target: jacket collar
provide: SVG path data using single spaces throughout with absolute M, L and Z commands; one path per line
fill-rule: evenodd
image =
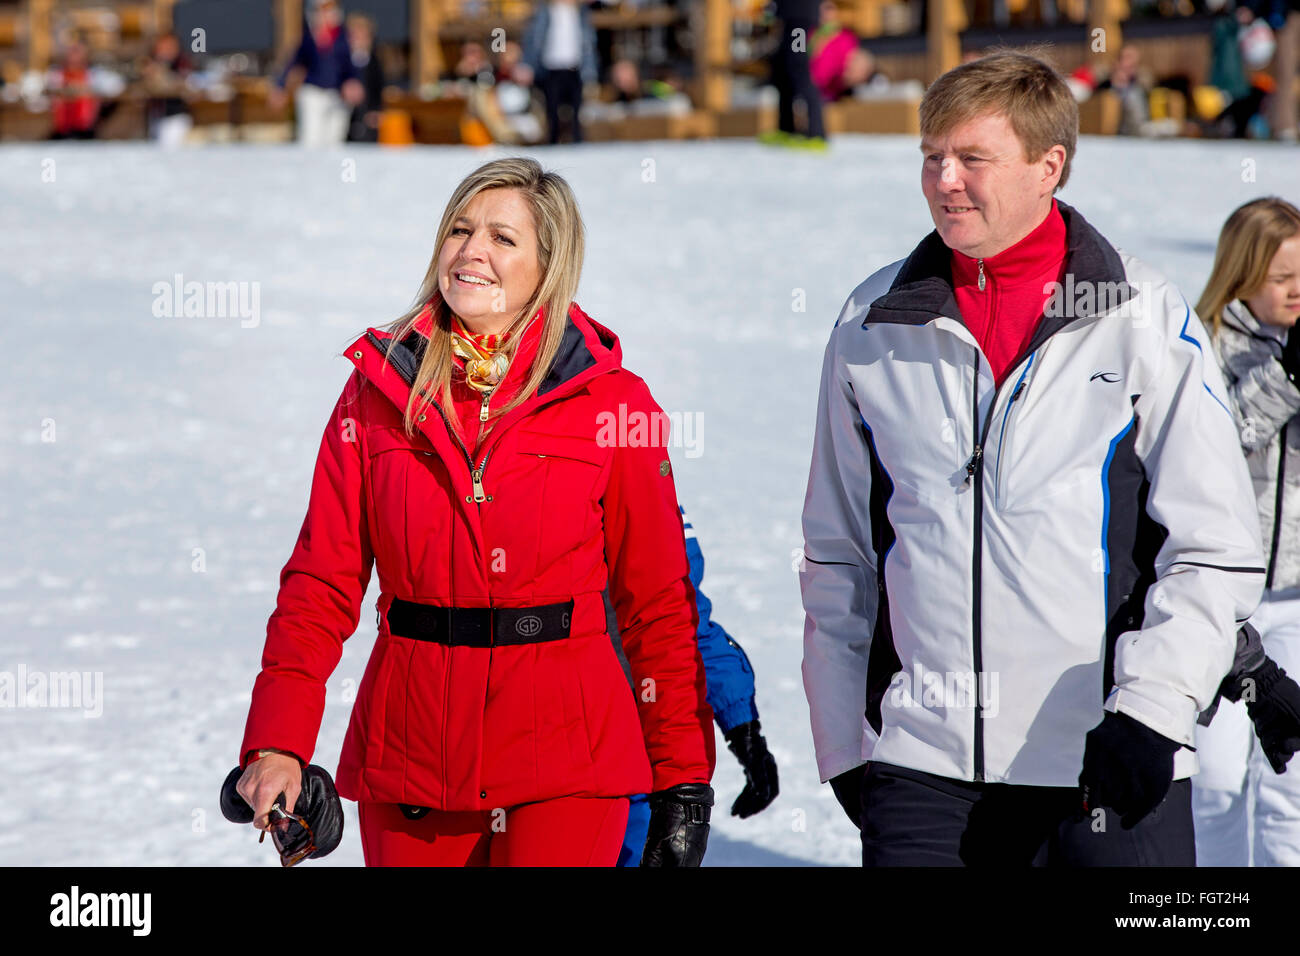
M 621 368 L 621 346 L 616 335 L 590 318 L 573 302 L 568 314 L 559 349 L 537 393 L 512 410 L 500 420 L 480 452 L 485 456 L 507 429 L 541 405 L 577 390 L 592 378 Z M 347 355 L 361 374 L 383 394 L 401 413 L 405 410 L 411 388 L 428 340 L 419 330 L 431 326 L 429 321 L 417 321 L 416 327 L 395 344 L 385 363 L 385 353 L 392 338 L 388 332 L 370 328 L 348 348 Z M 454 437 L 440 415 L 430 415 L 417 426 L 437 448 L 453 455 L 468 454 Z
M 874 323 L 924 325 L 943 315 L 964 325 L 955 301 L 951 267 L 952 253 L 935 229 L 922 240 L 900 267 L 888 292 L 874 300 L 862 324 L 864 328 Z M 1117 251 L 1077 210 L 1063 202 L 1055 201 L 1065 225 L 1065 275 L 1073 277 L 1074 288 L 1083 287 L 1084 283 L 1094 283 L 1093 288 L 1115 289 L 1119 292 L 1106 304 L 1111 308 L 1127 302 L 1137 292 L 1127 282 L 1123 264 Z M 1096 314 L 1078 314 L 1068 308 L 1064 314 L 1047 317 L 1040 322 L 1026 351 L 1031 352 L 1059 329 L 1079 318 L 1096 318 Z M 1094 296 L 1092 301 L 1100 303 L 1104 297 Z
M 1285 341 L 1285 330 L 1260 322 L 1240 298 L 1226 304 L 1221 315 L 1225 325 L 1236 328 L 1236 330 L 1256 339 L 1270 339 L 1278 341 Z

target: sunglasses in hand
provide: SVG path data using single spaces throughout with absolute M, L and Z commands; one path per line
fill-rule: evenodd
M 298 814 L 289 813 L 277 802 L 271 807 L 267 826 L 262 832 L 259 843 L 263 842 L 268 831 L 272 833 L 272 839 L 281 859 L 282 867 L 292 867 L 308 857 L 318 849 L 312 830 L 306 819 Z

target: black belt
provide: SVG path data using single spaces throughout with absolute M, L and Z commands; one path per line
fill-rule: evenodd
M 569 637 L 574 603 L 572 599 L 562 603 L 522 608 L 467 608 L 427 605 L 395 598 L 387 612 L 390 633 L 396 636 L 454 646 L 484 647 L 538 643 L 562 639 Z

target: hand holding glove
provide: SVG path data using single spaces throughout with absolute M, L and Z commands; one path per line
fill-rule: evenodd
M 1123 828 L 1130 829 L 1160 804 L 1167 794 L 1173 779 L 1174 755 L 1181 745 L 1125 714 L 1107 712 L 1101 723 L 1087 734 L 1080 783 L 1083 790 L 1084 809 L 1087 813 L 1100 806 L 1109 807 L 1119 814 Z
M 644 867 L 699 867 L 702 861 L 708 840 L 710 813 L 714 800 L 713 789 L 708 784 L 686 783 L 650 794 L 648 798 L 651 813 L 646 842 L 640 865 Z
M 758 719 L 736 727 L 724 734 L 729 748 L 739 761 L 745 773 L 746 785 L 731 807 L 731 814 L 743 819 L 758 813 L 772 803 L 779 791 L 776 762 L 760 732 L 760 724 Z
M 332 852 L 341 842 L 344 826 L 344 818 L 340 800 L 328 771 L 318 765 L 308 765 L 302 769 L 301 790 L 290 812 L 284 794 L 278 795 L 277 802 L 282 812 L 278 820 L 274 811 L 267 823 L 284 865 L 292 865 L 304 858 L 320 858 Z M 237 790 L 238 781 L 249 771 L 235 767 L 227 777 L 221 789 L 220 806 L 224 817 L 232 823 L 242 824 L 254 822 L 254 810 Z M 293 819 L 301 816 L 308 824 L 309 830 Z

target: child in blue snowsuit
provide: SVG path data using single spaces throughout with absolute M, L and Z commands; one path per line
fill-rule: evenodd
M 754 674 L 744 651 L 724 629 L 711 619 L 711 602 L 700 589 L 704 571 L 704 559 L 691 524 L 679 504 L 683 519 L 690 578 L 695 590 L 699 620 L 697 636 L 706 673 L 707 699 L 717 723 L 745 771 L 746 786 L 732 807 L 731 813 L 744 818 L 760 811 L 770 804 L 778 792 L 776 765 L 760 732 L 755 696 Z M 632 796 L 625 839 L 618 860 L 618 866 L 638 866 L 646 839 L 651 815 L 646 794 Z

